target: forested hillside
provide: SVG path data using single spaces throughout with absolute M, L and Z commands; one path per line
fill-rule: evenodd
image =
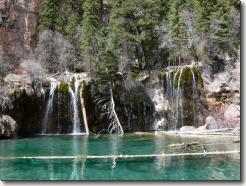
M 38 27 L 39 35 L 38 49 L 41 51 L 50 47 L 50 54 L 42 55 L 38 58 L 42 63 L 48 66 L 49 71 L 57 71 L 56 63 L 62 64 L 61 72 L 66 68 L 72 70 L 89 70 L 94 72 L 101 71 L 101 68 L 115 69 L 123 72 L 130 69 L 137 69 L 137 70 L 158 68 L 167 66 L 174 63 L 191 63 L 191 61 L 201 61 L 205 63 L 212 63 L 221 55 L 228 53 L 233 56 L 236 52 L 239 46 L 240 32 L 240 1 L 236 0 L 230 1 L 216 0 L 212 1 L 208 0 L 138 0 L 70 0 L 66 1 L 50 0 L 43 0 L 40 14 Z

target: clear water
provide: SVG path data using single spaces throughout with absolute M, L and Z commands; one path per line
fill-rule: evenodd
M 85 160 L 77 159 L 50 159 L 38 160 L 32 159 L 0 160 L 0 179 L 3 180 L 240 180 L 240 157 L 237 153 L 233 155 L 203 156 L 172 158 L 146 158 L 116 159 L 115 163 L 110 159 L 90 159 Z M 123 136 L 111 135 L 105 135 L 98 138 L 82 136 L 40 136 L 33 138 L 10 140 L 0 140 L 0 157 L 27 156 L 59 156 L 82 155 L 100 155 L 123 154 L 157 154 L 166 153 L 189 152 L 218 151 L 239 150 L 241 145 L 233 142 L 234 138 L 228 137 L 190 138 L 177 136 L 163 135 L 155 135 L 151 133 L 145 135 L 127 134 Z M 193 142 L 196 141 L 206 145 L 186 149 L 178 148 L 168 147 L 169 144 L 186 142 Z

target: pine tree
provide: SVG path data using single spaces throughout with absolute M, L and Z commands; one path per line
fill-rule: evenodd
M 40 18 L 39 22 L 38 29 L 40 32 L 47 29 L 54 31 L 62 32 L 64 28 L 64 17 L 60 11 L 59 10 L 60 1 L 58 0 L 43 0 L 42 9 L 40 14 Z
M 119 52 L 123 47 L 126 42 L 130 42 L 134 51 L 137 60 L 140 68 L 150 63 L 150 55 L 154 45 L 156 44 L 157 40 L 155 37 L 155 33 L 154 29 L 157 24 L 161 21 L 161 0 L 144 0 L 146 1 L 138 0 L 133 0 L 117 1 L 111 0 L 110 3 L 111 8 L 111 12 L 109 26 L 111 42 L 110 42 L 113 49 L 119 56 Z
M 84 59 L 87 64 L 87 66 L 88 64 L 91 72 L 96 62 L 96 58 L 95 57 L 97 53 L 98 47 L 98 40 L 97 42 L 98 32 L 101 27 L 101 14 L 100 9 L 101 11 L 100 4 L 100 0 L 85 0 L 83 4 L 83 24 L 82 29 L 83 35 L 81 43 L 81 48 L 84 55 Z

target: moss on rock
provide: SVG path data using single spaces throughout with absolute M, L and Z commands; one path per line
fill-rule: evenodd
M 181 82 L 180 82 L 183 87 L 186 86 L 192 86 L 192 73 L 190 68 L 188 67 L 184 67 L 186 68 L 183 68 L 181 80 Z
M 166 77 L 166 72 L 160 72 L 158 76 L 159 79 L 162 80 L 160 79 L 165 79 Z
M 66 82 L 62 81 L 61 81 L 59 85 L 58 90 L 59 92 L 64 94 L 68 94 L 69 90 L 69 86 Z
M 202 88 L 203 90 L 204 86 L 203 81 L 201 74 L 201 71 L 199 67 L 194 66 L 193 68 L 192 66 L 193 73 L 194 71 L 194 76 L 195 76 L 198 87 L 198 88 Z

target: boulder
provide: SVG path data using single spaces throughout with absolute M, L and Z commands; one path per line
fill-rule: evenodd
M 208 116 L 206 119 L 206 123 L 205 124 L 207 127 L 207 129 L 216 129 L 220 128 L 220 122 L 216 120 L 213 116 Z
M 17 124 L 15 120 L 10 116 L 6 115 L 2 115 L 0 118 L 0 138 L 12 138 L 16 136 L 17 132 Z

